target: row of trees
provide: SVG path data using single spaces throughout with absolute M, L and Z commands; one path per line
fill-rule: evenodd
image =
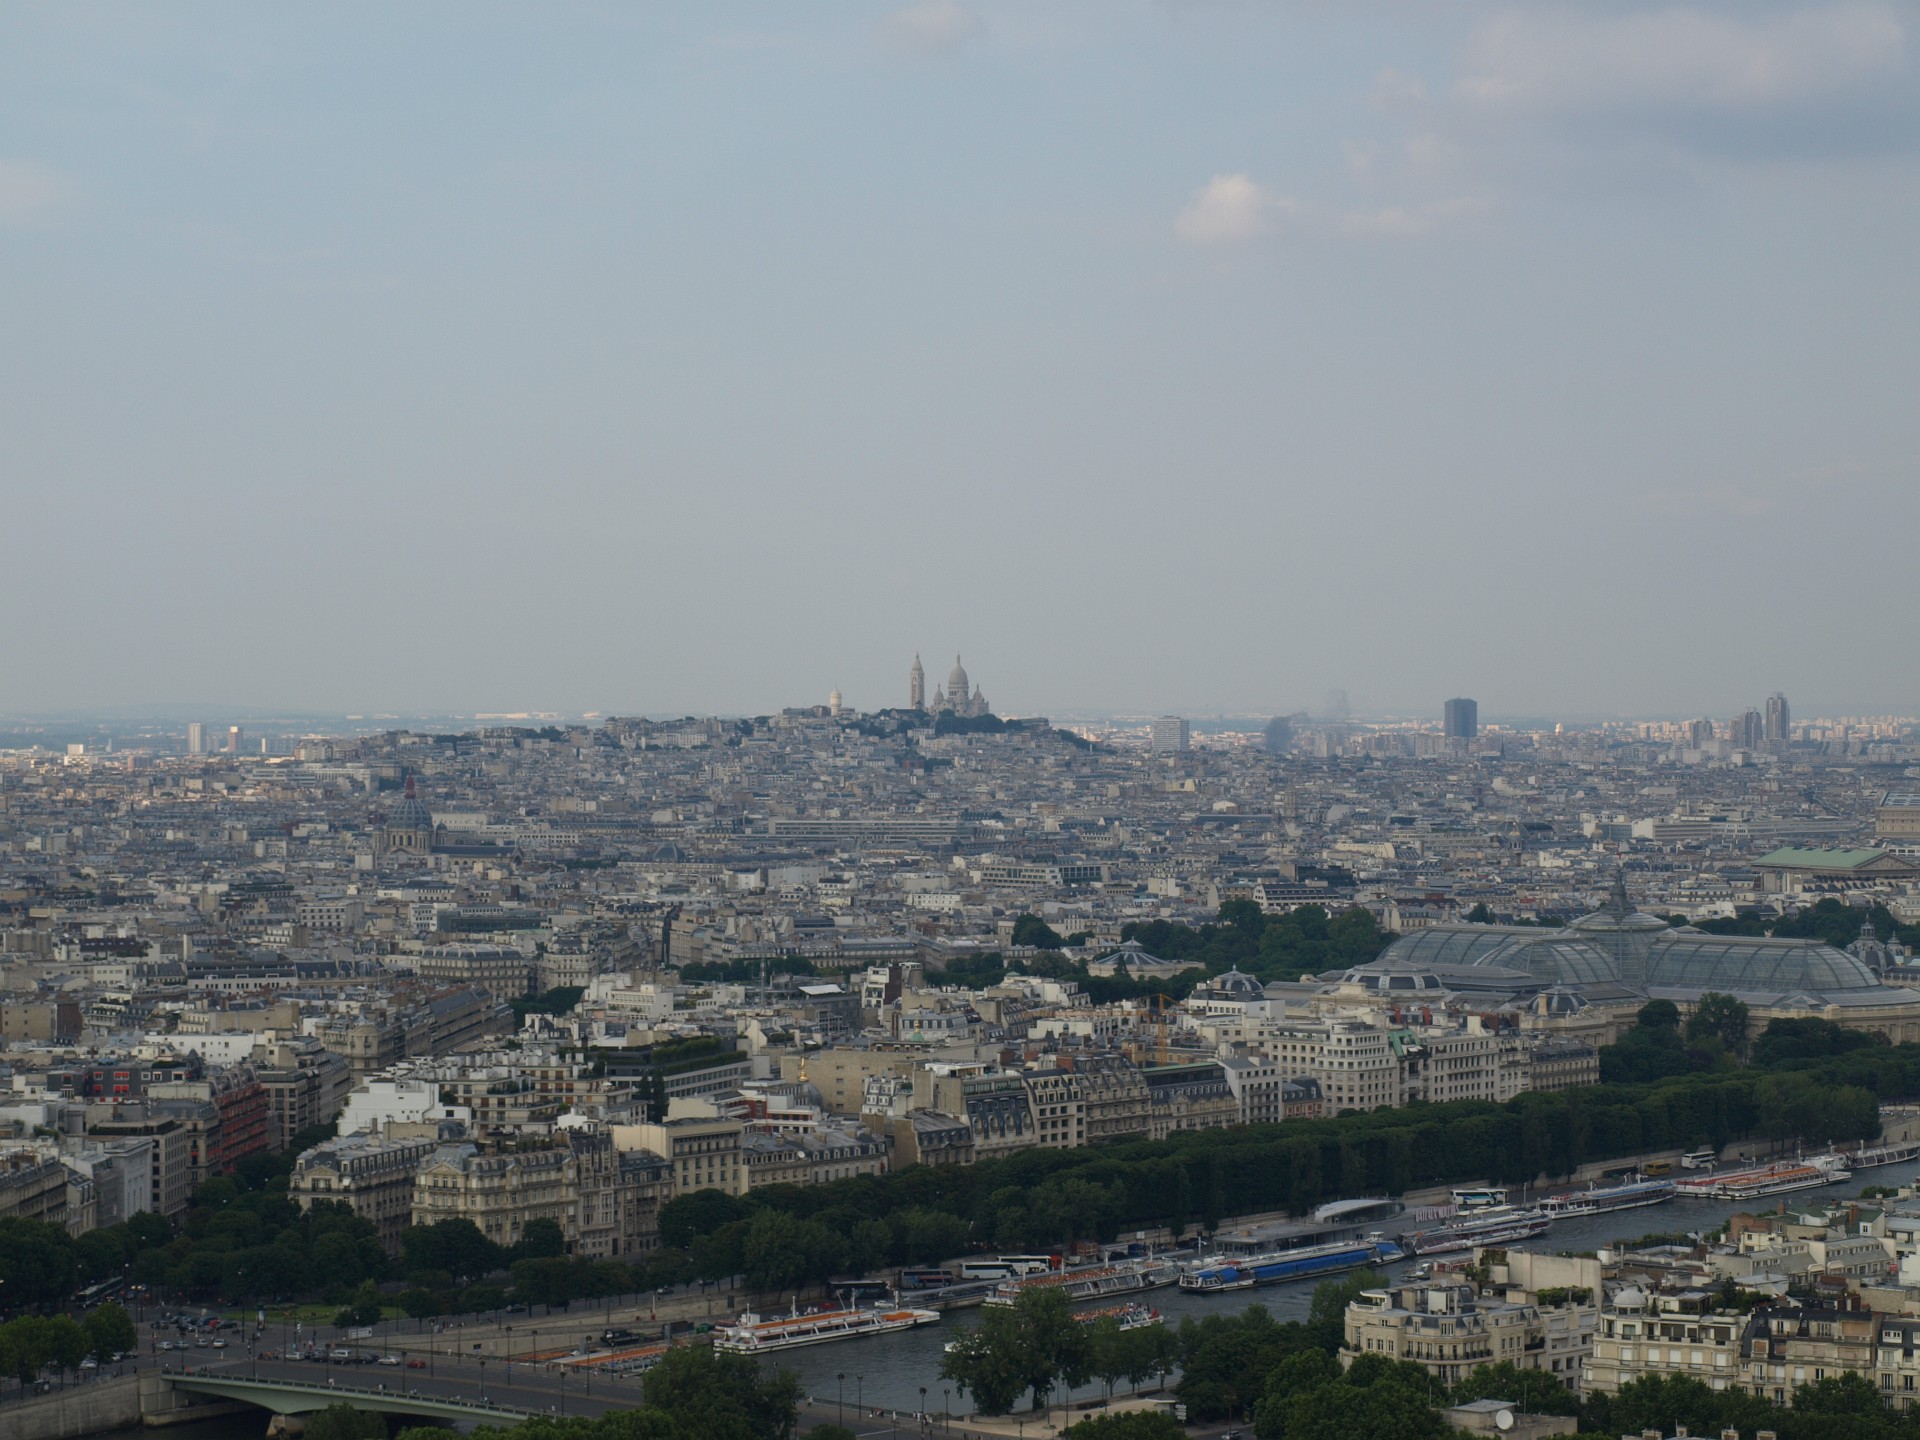
M 0 1324 L 0 1374 L 9 1375 L 25 1384 L 50 1367 L 68 1371 L 78 1368 L 90 1355 L 103 1360 L 135 1348 L 137 1341 L 133 1322 L 120 1305 L 110 1302 L 91 1308 L 80 1321 L 67 1316 L 22 1316 Z
M 912 1168 L 815 1187 L 772 1187 L 741 1199 L 707 1192 L 677 1199 L 662 1209 L 662 1243 L 687 1250 L 694 1274 L 712 1278 L 741 1273 L 778 1287 L 882 1263 L 919 1263 L 960 1253 L 971 1245 L 1031 1248 L 1085 1238 L 1108 1238 L 1122 1228 L 1211 1226 L 1227 1216 L 1280 1209 L 1301 1213 L 1331 1198 L 1404 1191 L 1478 1178 L 1511 1183 L 1570 1173 L 1582 1164 L 1672 1147 L 1704 1148 L 1742 1139 L 1855 1141 L 1878 1134 L 1877 1100 L 1920 1094 L 1920 1046 L 1881 1045 L 1763 1070 L 1756 1067 L 1523 1095 L 1503 1104 L 1461 1102 L 1352 1113 L 1312 1121 L 1179 1133 L 1163 1141 L 1122 1143 L 1075 1150 L 1036 1149 L 966 1167 Z
M 1746 1004 L 1728 995 L 1707 993 L 1682 1025 L 1678 1008 L 1671 1000 L 1651 1000 L 1637 1011 L 1635 1026 L 1613 1045 L 1602 1048 L 1600 1055 L 1602 1080 L 1612 1083 L 1642 1083 L 1675 1076 L 1736 1068 L 1743 1063 L 1768 1072 L 1808 1068 L 1806 1062 L 1818 1062 L 1877 1048 L 1890 1048 L 1886 1036 L 1854 1029 L 1820 1018 L 1773 1020 L 1758 1039 L 1749 1044 L 1750 1015 Z
M 985 1308 L 980 1324 L 963 1333 L 944 1354 L 941 1375 L 954 1381 L 983 1414 L 1007 1414 L 1023 1395 L 1031 1393 L 1036 1410 L 1047 1405 L 1056 1387 L 1069 1391 L 1095 1377 L 1105 1382 L 1109 1393 L 1122 1380 L 1135 1387 L 1174 1368 L 1178 1352 L 1173 1334 L 1162 1323 L 1125 1330 L 1112 1315 L 1085 1323 L 1076 1317 L 1066 1294 L 1052 1288 L 1024 1291 L 1013 1306 Z

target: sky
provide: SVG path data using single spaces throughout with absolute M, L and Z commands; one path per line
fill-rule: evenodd
M 0 7 L 0 712 L 160 704 L 370 710 L 758 713 L 800 703 L 901 704 L 916 651 L 936 684 L 958 653 L 1001 713 L 1296 711 L 1344 688 L 1356 713 L 1419 712 L 1470 694 L 1486 716 L 1729 715 L 1784 689 L 1798 714 L 1920 712 L 1911 546 L 1920 525 L 1920 3 L 1477 3 L 1473 0 L 918 0 L 914 3 L 65 4 Z

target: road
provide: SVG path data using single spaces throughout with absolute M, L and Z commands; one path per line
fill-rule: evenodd
M 468 1402 L 488 1401 L 507 1410 L 591 1416 L 640 1405 L 642 1393 L 640 1381 L 573 1375 L 550 1365 L 438 1357 L 430 1370 L 380 1365 L 330 1363 L 258 1358 L 239 1346 L 223 1351 L 199 1350 L 162 1356 L 168 1369 L 188 1368 L 196 1373 L 363 1390 L 379 1389 Z

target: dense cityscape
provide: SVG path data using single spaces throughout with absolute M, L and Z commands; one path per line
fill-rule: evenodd
M 1157 1280 L 1086 1282 L 1092 1297 L 1162 1283 L 1221 1290 L 1222 1261 L 1277 1250 L 1302 1276 L 1427 1254 L 1423 1286 L 1355 1292 L 1336 1324 L 1344 1363 L 1379 1352 L 1420 1362 L 1444 1393 L 1488 1363 L 1541 1370 L 1573 1400 L 1681 1374 L 1788 1404 L 1748 1315 L 1827 1336 L 1825 1314 L 1866 1316 L 1857 1352 L 1820 1346 L 1819 1376 L 1857 1375 L 1903 1399 L 1916 1373 L 1873 1340 L 1870 1316 L 1920 1294 L 1920 1209 L 1746 1219 L 1716 1245 L 1578 1255 L 1513 1245 L 1580 1211 L 1509 1200 L 1503 1187 L 1632 1172 L 1663 1201 L 1688 1192 L 1645 1176 L 1842 1141 L 1905 1163 L 1920 1123 L 1875 1107 L 1916 1094 L 1920 1032 L 1920 725 L 1902 718 L 1796 720 L 1782 694 L 1730 720 L 1525 729 L 1480 722 L 1472 699 L 1447 699 L 1430 725 L 1292 716 L 1240 731 L 1174 717 L 1094 726 L 995 716 L 959 661 L 930 694 L 916 658 L 897 705 L 858 712 L 840 698 L 760 716 L 275 735 L 206 722 L 0 754 L 5 1068 L 0 1186 L 9 1301 L 333 1307 L 347 1326 L 727 1285 L 770 1302 L 875 1282 L 945 1309 L 1027 1281 L 1009 1252 L 1040 1256 L 1059 1289 L 1166 1252 Z M 672 1321 L 544 1355 L 553 1370 L 619 1375 L 653 1365 Z M 986 1413 L 1050 1382 L 996 1383 L 961 1355 L 943 1366 Z M 1186 1336 L 1180 1405 L 1230 1421 Z M 1679 1324 L 1721 1348 L 1639 1348 L 1608 1339 Z M 1404 1216 L 1395 1241 L 1361 1245 L 1346 1203 Z M 1485 1110 L 1544 1118 L 1487 1137 L 1461 1117 Z M 1438 1315 L 1461 1344 L 1409 1345 Z M 1868 1078 L 1806 1067 L 1883 1056 Z
M 1920 0 L 1449 0 L 1449 4 L 1017 0 L 574 2 L 0 4 L 0 1265 L 0 1440 L 1761 1440 L 1920 1440 L 1920 681 L 1898 537 L 1920 530 Z

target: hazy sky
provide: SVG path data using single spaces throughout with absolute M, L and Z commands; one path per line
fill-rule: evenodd
M 1360 712 L 1478 696 L 1483 714 L 1730 713 L 1783 687 L 1797 711 L 1920 709 L 1913 546 L 1920 529 L 1920 6 L 1905 3 L 1483 4 L 1441 0 L 820 3 L 62 4 L 0 7 L 0 710 L 177 701 L 292 707 L 760 711 L 843 692 L 857 707 L 901 702 L 915 650 L 938 682 L 958 651 L 1001 711 L 1295 709 L 1343 686 Z

